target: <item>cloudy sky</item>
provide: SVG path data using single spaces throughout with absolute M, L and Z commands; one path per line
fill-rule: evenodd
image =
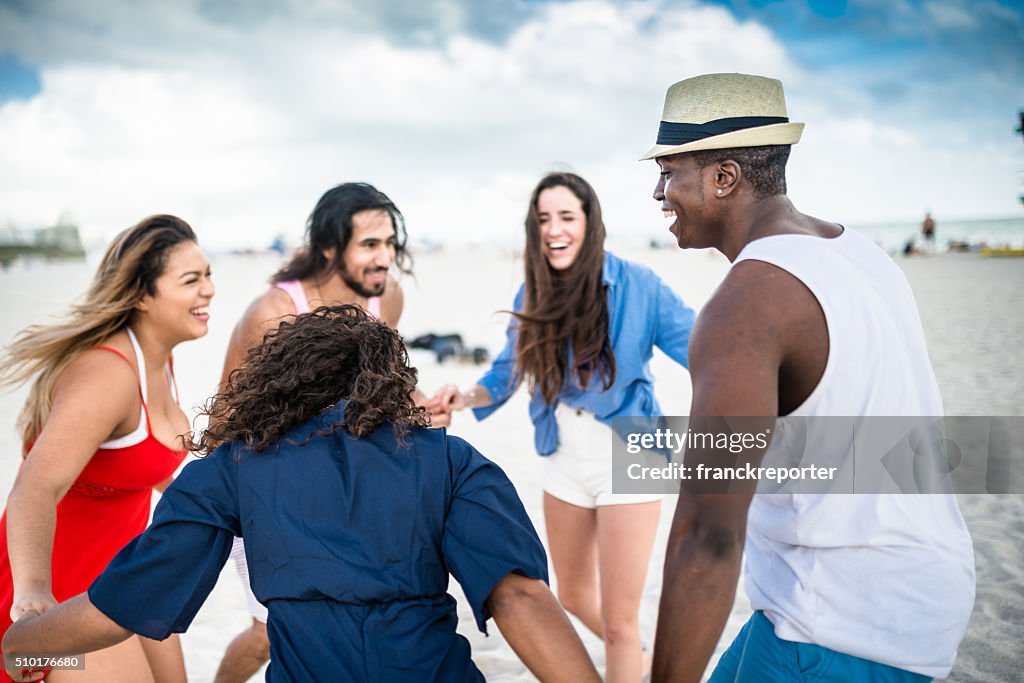
M 364 179 L 388 193 L 405 212 L 411 236 L 469 244 L 519 241 L 529 190 L 545 171 L 574 169 L 596 185 L 612 236 L 662 236 L 667 225 L 650 194 L 657 175 L 654 163 L 636 161 L 655 139 L 665 90 L 674 81 L 707 72 L 738 71 L 774 76 L 784 81 L 791 119 L 808 123 L 789 165 L 790 196 L 802 211 L 852 225 L 919 219 L 928 208 L 941 220 L 1022 215 L 1024 144 L 1015 130 L 1024 100 L 1024 10 L 1019 0 L 918 0 L 682 2 L 475 0 L 183 0 L 171 3 L 130 0 L 0 0 L 0 225 L 43 225 L 68 211 L 91 240 L 105 239 L 150 213 L 171 212 L 191 222 L 207 247 L 263 246 L 280 233 L 297 242 L 306 217 L 323 191 L 342 181 Z

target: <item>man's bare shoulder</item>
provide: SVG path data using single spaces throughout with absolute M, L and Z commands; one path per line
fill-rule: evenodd
M 726 326 L 731 329 L 745 327 L 753 323 L 760 324 L 771 318 L 772 301 L 767 291 L 778 286 L 777 268 L 766 263 L 754 261 L 743 261 L 733 266 L 702 309 L 700 317 L 705 321 L 715 323 L 714 327 Z
M 813 312 L 819 309 L 814 296 L 802 281 L 787 271 L 768 262 L 750 259 L 742 261 L 733 266 L 704 308 L 704 312 L 710 312 L 715 318 L 730 319 L 737 325 L 763 324 L 775 325 L 802 315 L 809 309 Z
M 277 327 L 282 319 L 295 313 L 294 306 L 289 296 L 277 287 L 270 287 L 268 290 L 252 301 L 237 323 L 230 337 L 223 370 L 222 385 L 230 372 L 241 364 L 249 348 L 261 341 L 266 332 Z
M 262 338 L 264 332 L 277 326 L 281 319 L 295 314 L 294 304 L 289 296 L 282 290 L 276 287 L 269 287 L 268 290 L 252 301 L 236 324 L 233 331 L 230 344 L 245 349 L 255 342 Z
M 739 412 L 733 414 L 786 414 L 806 398 L 819 381 L 828 357 L 828 331 L 823 312 L 816 298 L 803 282 L 787 271 L 764 261 L 746 260 L 735 265 L 703 309 L 694 327 L 690 348 L 691 371 L 696 385 L 704 379 L 722 389 L 732 386 L 724 378 L 742 378 L 742 388 L 761 383 L 763 390 L 757 395 L 779 401 L 771 409 L 762 401 L 742 408 L 759 412 Z M 729 402 L 727 409 L 737 409 Z M 783 412 L 760 412 L 769 409 Z
M 269 321 L 276 320 L 283 317 L 295 314 L 294 303 L 287 293 L 277 287 L 271 286 L 266 291 L 251 302 L 239 322 L 239 326 L 249 327 L 261 325 Z
M 714 353 L 776 349 L 786 346 L 794 329 L 802 327 L 803 321 L 820 316 L 820 308 L 815 297 L 800 280 L 783 269 L 763 261 L 745 260 L 735 265 L 702 309 L 693 333 L 697 353 Z
M 693 415 L 775 415 L 778 409 L 778 377 L 789 343 L 789 314 L 787 310 L 792 276 L 765 262 L 743 261 L 733 267 L 703 308 L 693 328 L 689 350 L 690 369 L 694 393 L 691 409 Z

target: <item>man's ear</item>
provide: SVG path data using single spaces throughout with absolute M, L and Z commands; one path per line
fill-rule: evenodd
M 742 170 L 739 164 L 735 160 L 728 159 L 719 163 L 715 170 L 714 182 L 715 194 L 716 197 L 724 197 L 730 194 L 738 185 L 742 177 Z

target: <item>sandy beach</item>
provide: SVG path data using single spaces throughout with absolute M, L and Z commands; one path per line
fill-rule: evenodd
M 1024 339 L 1024 312 L 1018 298 L 1024 287 L 1024 259 L 985 259 L 974 253 L 896 259 L 907 275 L 917 298 L 948 415 L 1024 415 L 1024 362 L 1018 347 Z M 959 682 L 1024 681 L 1024 495 L 961 495 L 960 503 L 975 543 L 978 585 L 975 609 L 950 680 Z M 424 333 L 460 333 L 468 345 L 487 347 L 493 356 L 503 345 L 508 310 L 521 277 L 521 261 L 511 255 L 454 249 L 415 256 L 415 278 L 403 278 L 406 307 L 399 330 L 409 339 Z M 203 403 L 214 388 L 231 328 L 248 302 L 261 291 L 279 261 L 271 255 L 211 257 L 217 289 L 208 337 L 180 346 L 175 360 L 185 408 Z M 468 440 L 508 472 L 543 539 L 540 478 L 542 461 L 534 454 L 525 393 L 521 392 L 487 421 L 478 423 L 468 413 L 457 415 L 450 431 Z M 7 343 L 20 328 L 63 311 L 73 296 L 85 290 L 97 257 L 85 264 L 20 263 L 0 274 L 0 288 L 5 314 L 0 322 L 0 342 Z M 249 622 L 234 567 L 229 566 L 187 634 L 182 637 L 190 681 L 210 682 L 226 645 Z M 649 265 L 692 306 L 699 309 L 723 277 L 729 264 L 715 253 L 668 250 L 619 250 L 619 255 Z M 494 627 L 489 638 L 478 633 L 455 581 L 450 589 L 460 600 L 460 631 L 472 642 L 475 660 L 490 681 L 534 681 Z M 0 395 L 0 491 L 9 491 L 19 462 L 20 449 L 13 422 L 26 392 L 23 388 Z M 675 497 L 665 500 L 640 618 L 642 637 L 653 641 L 662 578 L 661 567 Z M 657 394 L 666 414 L 686 414 L 690 402 L 689 374 L 659 353 L 652 362 Z M 439 365 L 429 351 L 412 351 L 411 358 L 420 371 L 421 387 L 429 393 L 446 381 L 468 386 L 482 373 L 482 367 L 451 362 Z M 718 651 L 723 650 L 749 615 L 749 605 L 741 587 Z M 601 643 L 576 624 L 599 668 L 604 665 Z

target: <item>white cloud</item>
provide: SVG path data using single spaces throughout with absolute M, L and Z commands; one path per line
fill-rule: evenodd
M 940 2 L 934 0 L 925 4 L 924 9 L 927 15 L 937 28 L 944 29 L 970 30 L 976 28 L 979 24 L 969 5 L 952 3 L 947 0 Z
M 754 22 L 739 22 L 722 7 L 588 1 L 546 5 L 498 42 L 465 31 L 452 33 L 440 44 L 402 42 L 354 28 L 350 13 L 313 7 L 287 14 L 269 12 L 243 24 L 217 23 L 188 4 L 102 13 L 103 31 L 90 30 L 85 15 L 35 28 L 33 38 L 64 39 L 68 55 L 43 68 L 43 91 L 29 102 L 9 102 L 0 108 L 0 217 L 39 223 L 69 208 L 90 233 L 108 236 L 151 212 L 176 212 L 192 222 L 207 246 L 264 244 L 282 230 L 298 240 L 306 217 L 322 191 L 339 182 L 364 179 L 390 194 L 407 215 L 411 233 L 476 242 L 518 240 L 529 190 L 543 172 L 566 164 L 589 178 L 599 191 L 612 234 L 661 234 L 663 220 L 650 196 L 654 167 L 634 161 L 654 140 L 665 88 L 676 80 L 709 71 L 749 71 L 783 79 L 794 118 L 809 122 L 805 142 L 794 151 L 790 186 L 801 209 L 854 220 L 917 215 L 929 190 L 951 184 L 939 163 L 975 161 L 976 153 L 930 146 L 928 121 L 885 115 L 854 82 L 844 83 L 799 67 L 771 31 Z M 987 189 L 947 194 L 951 212 L 1006 213 L 1012 205 L 993 196 L 1000 184 L 989 182 Z M 464 26 L 468 20 L 455 3 L 439 3 L 447 7 L 447 26 Z M 900 185 L 917 187 L 912 197 L 888 188 Z M 906 176 L 887 185 L 880 180 L 891 174 Z

